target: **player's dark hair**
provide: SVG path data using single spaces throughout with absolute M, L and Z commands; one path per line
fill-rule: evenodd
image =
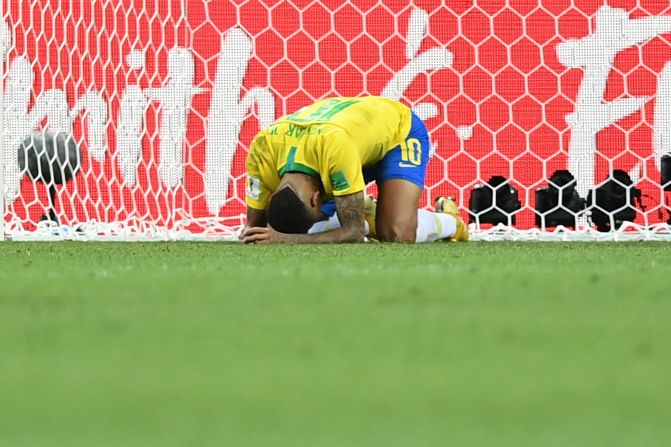
M 293 234 L 306 233 L 313 223 L 309 217 L 307 208 L 292 188 L 284 187 L 278 191 L 271 197 L 267 212 L 268 224 L 274 229 L 282 233 L 288 233 Z

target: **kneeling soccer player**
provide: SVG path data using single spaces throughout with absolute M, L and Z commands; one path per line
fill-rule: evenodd
M 468 240 L 468 231 L 452 199 L 438 198 L 436 213 L 418 209 L 430 153 L 429 137 L 425 125 L 408 107 L 397 101 L 379 97 L 335 98 L 322 100 L 278 120 L 254 138 L 247 160 L 247 222 L 239 238 L 246 243 L 269 242 L 316 243 L 359 242 L 364 241 L 367 225 L 380 241 L 409 242 L 423 242 L 444 239 L 459 241 Z M 370 181 L 377 182 L 378 196 L 376 207 L 370 201 L 364 213 L 364 187 Z M 330 198 L 334 199 L 337 222 L 334 226 L 322 206 Z

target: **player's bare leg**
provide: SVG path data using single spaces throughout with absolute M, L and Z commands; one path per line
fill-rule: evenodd
M 415 242 L 418 218 L 418 208 L 421 195 L 421 189 L 413 183 L 403 179 L 392 179 L 381 182 L 378 186 L 378 199 L 376 215 L 376 233 L 379 240 L 390 242 Z
M 414 183 L 400 179 L 383 181 L 379 186 L 379 195 L 377 207 L 376 223 L 377 237 L 382 241 L 405 242 L 414 242 L 419 243 L 440 240 L 468 241 L 468 229 L 458 214 L 458 210 L 454 202 L 448 199 L 442 199 L 435 213 L 418 208 L 421 191 Z
M 417 220 L 415 242 L 419 243 L 446 240 L 457 242 L 468 241 L 469 237 L 468 227 L 460 216 L 456 203 L 451 198 L 439 197 L 436 201 L 435 212 L 422 209 L 417 209 Z M 366 233 L 370 238 L 378 239 L 375 229 L 375 224 L 377 212 L 377 200 L 369 195 L 364 202 L 364 217 L 366 221 Z M 310 229 L 309 233 L 317 233 L 341 227 L 338 218 L 335 214 L 328 219 L 318 222 Z

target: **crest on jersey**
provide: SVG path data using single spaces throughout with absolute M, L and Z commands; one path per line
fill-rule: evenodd
M 334 191 L 341 191 L 345 190 L 349 188 L 349 184 L 343 172 L 339 171 L 334 173 L 330 177 L 331 183 Z
M 252 198 L 256 200 L 260 200 L 261 186 L 261 181 L 257 178 L 248 175 L 247 180 L 247 185 L 246 192 L 247 196 Z

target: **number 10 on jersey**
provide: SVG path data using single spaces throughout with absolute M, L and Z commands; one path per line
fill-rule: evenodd
M 401 156 L 403 161 L 410 163 L 417 166 L 421 165 L 422 151 L 421 143 L 418 139 L 414 138 L 410 138 L 401 144 Z

